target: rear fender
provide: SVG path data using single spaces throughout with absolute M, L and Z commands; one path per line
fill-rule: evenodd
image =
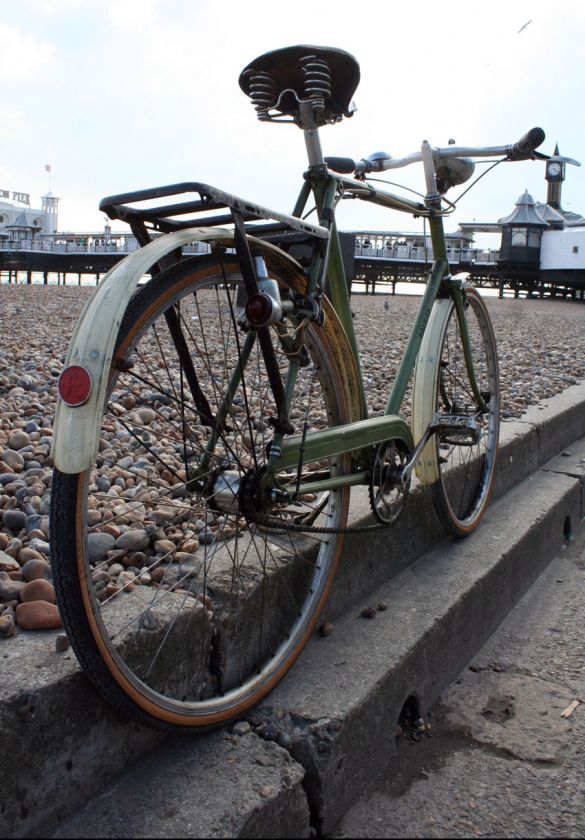
M 195 241 L 234 247 L 232 231 L 219 228 L 191 228 L 161 236 L 119 262 L 104 277 L 85 306 L 74 330 L 64 366 L 79 365 L 85 368 L 91 376 L 92 386 L 89 398 L 82 406 L 70 407 L 58 397 L 53 429 L 52 458 L 56 467 L 63 473 L 76 474 L 87 470 L 95 462 L 110 370 L 118 333 L 124 314 L 141 278 L 166 255 L 185 244 Z M 350 419 L 358 419 L 360 415 L 359 379 L 344 330 L 328 301 L 323 301 L 326 316 L 324 328 L 334 352 L 342 368 L 343 387 L 348 395 Z M 280 249 L 253 237 L 249 237 L 250 242 L 263 251 L 268 268 L 279 272 L 299 291 L 305 291 L 306 276 L 298 263 Z

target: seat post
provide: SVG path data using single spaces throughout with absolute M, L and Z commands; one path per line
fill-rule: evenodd
M 315 118 L 314 111 L 314 101 L 310 100 L 299 100 L 300 116 L 301 126 L 303 130 L 308 159 L 310 166 L 317 166 L 325 164 L 320 140 L 319 131 Z

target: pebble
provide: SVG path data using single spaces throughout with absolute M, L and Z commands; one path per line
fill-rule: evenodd
M 115 543 L 115 539 L 112 535 L 105 533 L 90 533 L 88 537 L 87 543 L 90 562 L 95 563 L 100 563 L 107 557 L 107 553 L 114 548 Z
M 0 638 L 7 638 L 14 635 L 16 630 L 16 626 L 14 618 L 12 615 L 5 613 L 0 616 Z
M 30 443 L 30 439 L 29 435 L 26 431 L 22 430 L 18 430 L 11 435 L 8 439 L 7 444 L 10 449 L 15 450 L 19 450 L 26 446 Z
M 67 651 L 70 647 L 70 641 L 68 637 L 65 633 L 61 633 L 56 636 L 55 641 L 55 648 L 56 652 L 63 652 Z
M 47 579 L 39 578 L 30 581 L 24 584 L 20 593 L 20 597 L 22 602 L 34 601 L 38 600 L 52 603 L 56 603 L 55 591 L 53 586 Z
M 62 623 L 57 606 L 42 600 L 38 600 L 19 604 L 16 609 L 16 619 L 17 623 L 22 629 L 29 630 L 40 630 L 57 629 L 61 627 Z
M 26 525 L 27 521 L 27 516 L 24 511 L 17 509 L 11 509 L 3 511 L 2 521 L 2 525 L 6 528 L 10 529 L 16 536 Z
M 12 580 L 8 575 L 8 573 L 0 573 L 0 601 L 7 602 L 7 601 L 18 600 L 25 585 L 26 585 L 24 581 L 20 581 Z
M 134 529 L 125 532 L 119 536 L 115 542 L 115 548 L 118 550 L 122 550 L 126 551 L 129 549 L 138 550 L 148 548 L 150 543 L 150 539 L 146 531 L 139 529 Z
M 46 560 L 33 558 L 27 561 L 22 568 L 22 575 L 26 581 L 33 581 L 41 578 L 48 579 L 51 571 L 49 563 Z
M 7 466 L 11 467 L 17 471 L 21 470 L 23 468 L 25 461 L 24 457 L 18 452 L 9 449 L 5 449 L 2 455 L 2 459 Z
M 334 630 L 334 625 L 330 622 L 324 622 L 319 629 L 319 634 L 324 637 L 330 636 Z
M 15 558 L 11 556 L 0 550 L 0 572 L 16 572 L 20 571 L 20 565 Z

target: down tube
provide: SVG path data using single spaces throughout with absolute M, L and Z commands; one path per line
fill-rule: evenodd
M 433 305 L 447 267 L 447 261 L 443 259 L 434 261 L 413 327 L 385 409 L 385 414 L 399 414 L 400 410 L 412 371 L 414 367 L 416 360 Z

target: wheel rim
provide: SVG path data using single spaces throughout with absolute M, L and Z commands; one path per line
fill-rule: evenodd
M 442 508 L 447 524 L 461 531 L 471 531 L 482 516 L 491 488 L 497 452 L 499 417 L 499 393 L 497 360 L 492 330 L 487 313 L 481 300 L 473 290 L 467 290 L 467 320 L 475 372 L 479 391 L 485 396 L 487 408 L 485 412 L 478 411 L 477 402 L 468 378 L 455 307 L 451 308 L 442 343 L 436 398 L 437 412 L 473 418 L 476 426 L 477 441 L 469 446 L 469 436 L 462 446 L 456 437 L 447 433 L 437 434 L 435 442 L 440 478 L 435 490 L 435 499 Z
M 259 355 L 254 346 L 245 368 L 245 376 L 230 400 L 229 421 L 219 436 L 207 425 L 201 405 L 195 410 L 186 374 L 181 372 L 167 322 L 161 316 L 161 296 L 156 294 L 119 345 L 116 356 L 118 369 L 112 381 L 102 432 L 101 452 L 95 467 L 85 475 L 77 513 L 80 573 L 86 611 L 99 652 L 122 691 L 147 713 L 170 723 L 217 723 L 264 695 L 291 664 L 313 628 L 330 585 L 340 549 L 340 540 L 285 531 L 270 535 L 228 505 L 245 473 L 262 468 L 273 431 L 266 420 L 275 412 Z M 242 347 L 236 322 L 237 284 L 233 276 L 185 280 L 164 294 L 164 308 L 173 307 L 197 364 L 200 384 L 215 415 Z M 294 422 L 327 425 L 341 421 L 334 372 L 328 364 L 326 349 L 311 329 L 311 363 L 301 369 L 291 413 Z M 303 515 L 312 525 L 343 526 L 348 495 L 337 490 L 326 497 L 306 498 L 293 508 L 284 505 L 270 511 L 282 524 L 298 524 Z M 305 470 L 335 469 L 337 464 L 305 465 Z M 292 474 L 280 478 L 291 482 Z

